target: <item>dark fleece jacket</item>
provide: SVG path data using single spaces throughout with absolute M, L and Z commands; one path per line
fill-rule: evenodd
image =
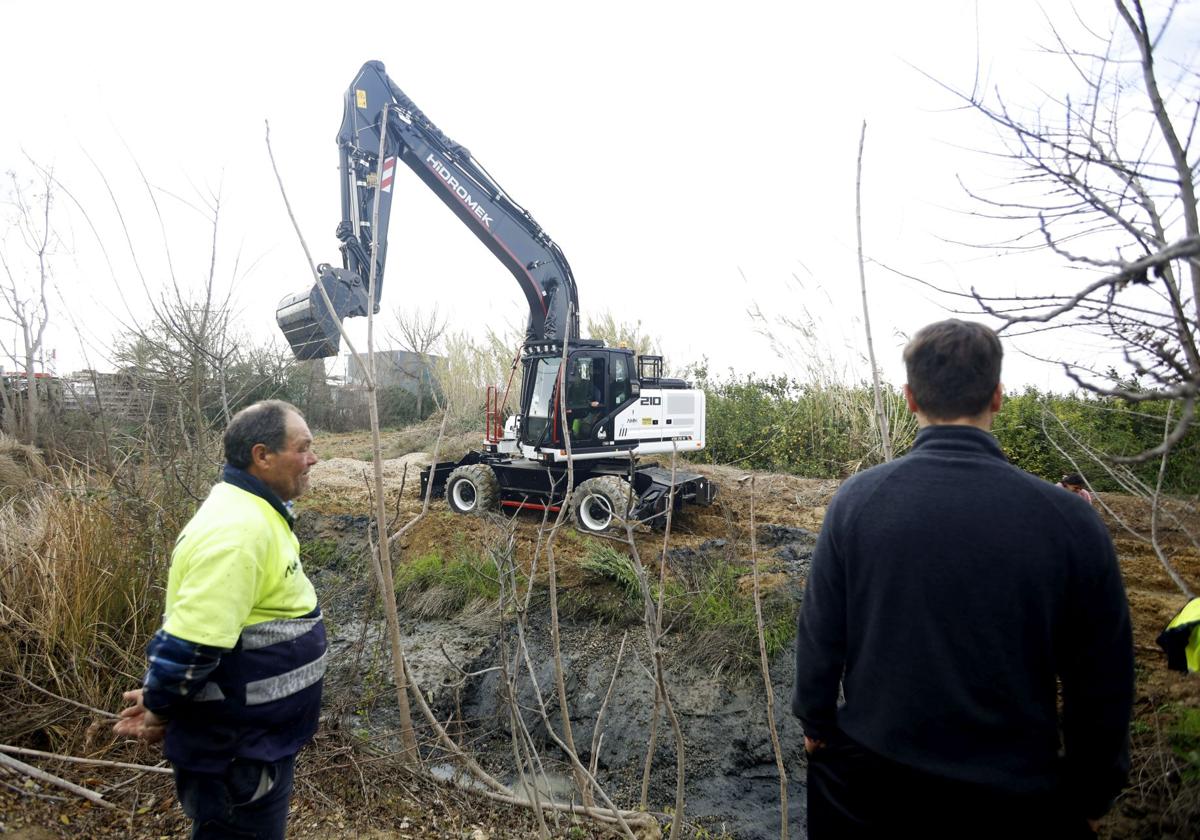
M 1129 613 L 1111 539 L 1097 514 L 1079 497 L 1008 464 L 992 435 L 970 426 L 932 426 L 921 430 L 910 454 L 850 478 L 831 502 L 821 531 L 799 619 L 793 708 L 809 736 L 821 741 L 840 731 L 881 756 L 926 772 L 1018 794 L 1061 790 L 1083 817 L 1101 816 L 1123 785 L 1128 769 L 1128 729 L 1133 695 L 1133 655 Z M 1058 679 L 1062 686 L 1063 712 L 1061 730 L 1056 708 Z M 845 700 L 838 706 L 840 682 Z

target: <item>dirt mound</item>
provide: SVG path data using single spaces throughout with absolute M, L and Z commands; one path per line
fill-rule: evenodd
M 839 481 L 807 478 L 794 475 L 769 473 L 720 465 L 680 463 L 676 469 L 706 475 L 717 488 L 717 496 L 712 508 L 692 508 L 679 518 L 679 533 L 707 539 L 729 537 L 731 531 L 748 537 L 752 510 L 755 525 L 771 524 L 792 525 L 817 532 L 824 517 L 825 506 L 839 485 Z M 669 469 L 667 462 L 663 467 Z
M 1138 674 L 1132 736 L 1134 764 L 1132 783 L 1106 821 L 1111 837 L 1192 836 L 1179 828 L 1189 823 L 1189 802 L 1199 801 L 1194 776 L 1197 761 L 1182 747 L 1195 743 L 1191 727 L 1200 704 L 1200 680 L 1170 671 L 1155 638 L 1187 600 L 1163 567 L 1164 559 L 1193 590 L 1200 589 L 1200 513 L 1193 499 L 1168 499 L 1156 517 L 1147 501 L 1131 495 L 1099 493 L 1096 508 L 1113 535 L 1131 609 Z M 764 591 L 787 593 L 803 584 L 816 535 L 837 482 L 718 466 L 679 462 L 677 470 L 707 475 L 719 489 L 712 507 L 690 508 L 674 519 L 668 551 L 667 574 L 688 580 L 689 570 L 718 555 L 748 565 L 752 519 L 759 558 L 770 558 L 759 581 Z M 527 570 L 534 555 L 539 555 L 538 579 L 545 577 L 545 546 L 537 537 L 543 514 L 528 511 L 480 518 L 449 513 L 443 500 L 435 500 L 429 515 L 392 546 L 400 562 L 437 552 L 445 557 L 494 543 L 512 525 L 516 561 Z M 611 591 L 597 585 L 581 563 L 604 539 L 580 533 L 568 522 L 554 542 L 560 595 L 568 602 L 591 609 Z M 314 481 L 328 497 L 305 503 L 322 512 L 369 513 L 363 473 L 371 474 L 367 462 L 346 460 L 325 464 L 330 476 Z M 397 465 L 429 462 L 414 455 L 390 463 L 388 514 L 401 524 L 420 510 L 419 478 L 411 467 L 402 497 L 398 498 Z M 587 704 L 604 693 L 613 664 L 579 660 L 571 670 L 580 682 L 576 701 Z M 729 797 L 703 768 L 692 777 L 690 795 L 694 811 L 721 811 Z M 665 547 L 662 532 L 639 527 L 635 538 L 640 556 L 654 576 Z M 587 624 L 592 613 L 579 611 L 580 648 L 587 645 L 607 650 L 615 646 L 606 631 Z M 715 777 L 741 778 L 774 772 L 769 751 L 764 747 L 751 768 L 724 767 Z M 604 750 L 611 761 L 622 737 L 642 737 L 644 727 L 629 726 L 606 733 Z M 760 730 L 725 720 L 718 732 Z M 704 640 L 682 635 L 684 647 L 704 647 Z M 625 613 L 606 612 L 604 621 L 624 622 Z M 786 684 L 786 654 L 777 679 Z M 742 592 L 753 584 L 747 577 L 736 583 Z M 793 751 L 799 738 L 793 733 L 785 740 Z M 693 713 L 690 718 L 707 725 L 707 716 Z M 1159 547 L 1150 542 L 1153 521 Z M 661 789 L 668 792 L 673 779 L 667 778 Z M 702 750 L 697 741 L 690 745 L 698 755 Z M 764 812 L 777 807 L 763 800 Z M 633 721 L 632 705 L 623 715 Z
M 373 472 L 370 462 L 349 458 L 335 458 L 319 462 L 309 471 L 312 489 L 364 489 L 367 481 L 373 481 Z M 422 468 L 430 464 L 430 456 L 426 453 L 418 452 L 382 461 L 382 471 L 385 490 L 398 489 L 401 481 L 406 474 L 410 477 Z
M 676 471 L 698 473 L 708 477 L 718 488 L 716 501 L 710 508 L 690 507 L 672 521 L 672 545 L 696 545 L 707 540 L 748 538 L 752 507 L 755 524 L 789 524 L 815 531 L 819 529 L 826 504 L 838 486 L 838 482 L 738 469 L 734 467 L 678 462 Z M 303 498 L 300 506 L 326 514 L 370 514 L 369 486 L 373 486 L 373 472 L 369 462 L 348 457 L 334 457 L 312 467 L 310 491 Z M 431 463 L 429 452 L 416 452 L 383 461 L 384 490 L 387 508 L 406 518 L 415 514 L 421 507 L 419 471 Z M 433 544 L 441 541 L 452 532 L 472 532 L 479 524 L 456 516 L 427 526 Z M 661 547 L 661 537 L 643 534 L 650 556 L 655 556 L 654 545 Z M 519 516 L 534 526 L 541 522 L 540 514 L 524 513 Z M 445 510 L 443 502 L 435 501 L 434 510 Z M 670 470 L 670 462 L 660 464 Z
M 397 429 L 385 429 L 380 432 L 380 445 L 383 456 L 388 459 L 395 459 L 406 455 L 432 451 L 439 438 L 440 422 L 432 418 L 421 423 Z M 369 461 L 373 451 L 372 434 L 366 431 L 339 433 L 318 433 L 315 448 L 318 456 L 324 459 L 346 458 Z M 470 450 L 478 449 L 482 442 L 482 428 L 464 430 L 449 429 L 442 438 L 439 450 L 439 461 L 457 460 Z
M 370 461 L 346 457 L 336 457 L 320 461 L 310 469 L 310 490 L 301 498 L 300 507 L 324 512 L 329 514 L 342 513 L 367 514 L 371 511 L 371 496 L 374 486 L 374 471 Z M 403 490 L 404 498 L 416 498 L 420 484 L 419 471 L 430 464 L 430 456 L 423 451 L 381 461 L 385 497 L 389 506 L 394 506 L 396 497 Z

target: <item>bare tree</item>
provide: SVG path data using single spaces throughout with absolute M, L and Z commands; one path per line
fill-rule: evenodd
M 10 183 L 10 203 L 13 213 L 10 225 L 0 242 L 0 265 L 5 273 L 0 286 L 0 299 L 5 309 L 0 319 L 14 325 L 18 334 L 16 346 L 0 346 L 16 367 L 23 368 L 25 377 L 24 405 L 19 436 L 23 442 L 33 444 L 37 442 L 39 416 L 42 412 L 37 385 L 36 363 L 43 350 L 44 335 L 49 319 L 47 289 L 51 275 L 51 259 L 60 243 L 51 223 L 51 212 L 54 201 L 53 174 L 40 168 L 38 180 L 23 180 L 13 171 L 8 172 Z
M 419 309 L 407 310 L 399 306 L 394 309 L 395 330 L 389 332 L 389 338 L 403 350 L 418 356 L 418 369 L 415 375 L 416 383 L 416 414 L 418 419 L 423 417 L 423 404 L 424 388 L 430 384 L 430 356 L 447 329 L 448 321 L 446 317 L 441 315 L 436 304 L 428 314 L 424 313 Z M 401 367 L 399 372 L 415 376 Z
M 248 374 L 257 366 L 244 364 L 256 352 L 250 342 L 236 340 L 231 301 L 233 282 L 224 288 L 217 275 L 221 198 L 218 192 L 200 198 L 205 208 L 198 208 L 210 228 L 210 257 L 195 291 L 186 277 L 176 275 L 165 223 L 155 196 L 157 191 L 143 175 L 143 182 L 163 230 L 162 245 L 169 271 L 165 290 L 153 296 L 146 288 L 152 318 L 129 318 L 113 358 L 142 392 L 152 395 L 160 413 L 153 425 L 166 434 L 147 434 L 146 439 L 160 445 L 159 455 L 169 464 L 185 487 L 202 488 L 209 482 L 218 461 L 216 449 L 220 431 L 232 418 L 233 409 L 254 387 L 252 379 L 231 383 L 230 371 L 237 362 Z M 161 422 L 170 414 L 170 424 Z
M 1000 192 L 966 189 L 984 208 L 978 216 L 1019 225 L 1017 236 L 996 244 L 1015 250 L 1049 248 L 1071 267 L 1044 291 L 998 296 L 972 289 L 970 295 L 982 310 L 1002 320 L 1001 328 L 1017 335 L 1066 327 L 1096 335 L 1122 355 L 1126 368 L 1114 378 L 1084 362 L 1063 361 L 1067 375 L 1088 391 L 1133 402 L 1171 401 L 1180 407 L 1160 444 L 1137 453 L 1107 453 L 1114 462 L 1141 463 L 1168 453 L 1193 425 L 1200 382 L 1200 236 L 1195 187 L 1197 161 L 1190 147 L 1200 113 L 1200 78 L 1186 56 L 1173 61 L 1165 39 L 1178 3 L 1167 3 L 1158 22 L 1148 21 L 1142 0 L 1114 0 L 1115 14 L 1108 32 L 1085 31 L 1095 44 L 1069 45 L 1061 28 L 1053 28 L 1049 53 L 1062 59 L 1074 74 L 1076 90 L 1031 110 L 1016 108 L 999 91 L 958 93 L 970 106 L 997 126 L 1006 145 L 1005 155 L 1021 174 Z
M 377 540 L 372 542 L 371 557 L 386 615 L 400 723 L 401 737 L 406 761 L 414 766 L 420 762 L 409 700 L 410 691 L 434 727 L 438 728 L 416 684 L 411 680 L 400 639 L 399 621 L 391 561 L 389 532 L 384 504 L 381 449 L 376 396 L 376 368 L 374 363 L 373 310 L 368 310 L 367 357 L 359 353 L 340 318 L 334 318 L 341 336 L 366 378 L 372 435 L 374 478 L 372 483 L 376 518 L 375 524 Z M 337 313 L 328 292 L 320 282 L 317 266 L 297 223 L 271 148 L 269 124 L 265 136 L 268 154 L 286 208 L 319 291 L 329 312 Z M 368 285 L 369 298 L 375 299 L 377 261 L 372 261 Z M 386 132 L 381 132 L 377 166 L 382 169 L 385 159 Z M 427 511 L 433 483 L 431 479 L 427 490 L 425 507 L 407 527 L 412 527 Z M 377 192 L 373 209 L 374 229 L 378 229 L 379 197 Z M 438 729 L 446 742 L 452 744 L 447 733 Z M 433 458 L 436 464 L 437 450 L 436 445 Z M 387 107 L 382 117 L 386 124 Z

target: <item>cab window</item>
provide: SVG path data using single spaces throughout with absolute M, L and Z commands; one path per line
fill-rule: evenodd
M 613 402 L 614 407 L 626 401 L 630 397 L 628 359 L 623 355 L 613 355 L 612 360 L 612 366 L 613 380 L 612 384 Z
M 573 359 L 567 386 L 567 408 L 572 409 L 591 409 L 604 405 L 604 359 L 596 357 L 584 356 Z

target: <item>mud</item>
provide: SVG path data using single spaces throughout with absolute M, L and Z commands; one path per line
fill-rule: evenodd
M 746 840 L 779 836 L 779 781 L 766 721 L 766 700 L 760 675 L 735 677 L 689 664 L 695 639 L 669 632 L 666 642 L 667 681 L 685 739 L 688 825 Z M 1148 543 L 1129 531 L 1148 532 L 1148 509 L 1139 499 L 1102 497 L 1102 515 L 1114 534 L 1133 615 L 1138 666 L 1134 782 L 1105 822 L 1105 837 L 1186 836 L 1178 804 L 1188 792 L 1178 778 L 1140 785 L 1167 750 L 1156 716 L 1163 707 L 1200 707 L 1200 681 L 1169 672 L 1153 639 L 1185 602 Z M 623 807 L 636 807 L 654 707 L 651 659 L 636 607 L 602 617 L 565 610 L 561 628 L 565 683 L 575 744 L 585 764 L 595 758 L 601 785 Z M 798 603 L 825 507 L 837 483 L 757 473 L 751 483 L 743 470 L 700 466 L 721 487 L 716 505 L 677 517 L 666 556 L 667 574 L 686 581 L 717 560 L 750 565 L 752 553 L 760 559 L 760 585 Z M 338 488 L 318 486 L 301 521 L 305 539 L 325 539 L 338 544 L 337 561 L 313 572 L 335 629 L 329 694 L 356 698 L 342 708 L 343 724 L 358 727 L 382 744 L 395 744 L 396 721 L 386 644 L 377 613 L 367 603 L 377 601 L 363 563 L 369 494 L 354 489 L 354 465 L 344 466 Z M 449 620 L 405 622 L 403 645 L 412 669 L 437 714 L 485 766 L 508 778 L 513 767 L 509 717 L 496 667 L 513 650 L 497 616 L 476 606 Z M 439 502 L 392 551 L 395 563 L 430 551 L 488 544 L 514 526 L 516 562 L 529 570 L 542 519 L 526 512 L 509 521 L 454 516 Z M 542 690 L 551 726 L 562 731 L 553 688 L 548 606 L 542 594 L 527 616 L 527 637 L 534 674 L 521 676 L 518 704 L 552 776 L 563 780 L 569 773 L 542 722 L 534 682 Z M 789 821 L 793 836 L 803 836 L 805 767 L 800 728 L 790 713 L 791 657 L 785 652 L 770 663 L 774 707 L 788 778 Z M 1196 515 L 1185 505 L 1159 529 L 1166 557 L 1194 588 L 1200 583 L 1200 555 L 1191 536 L 1200 532 Z M 563 604 L 573 592 L 584 601 L 602 596 L 578 566 L 589 543 L 568 528 L 555 543 Z M 675 794 L 675 745 L 669 728 L 660 720 L 649 795 L 651 811 L 672 808 Z M 388 510 L 396 528 L 420 512 L 411 468 L 402 498 L 398 490 L 403 467 L 388 472 Z M 654 576 L 663 553 L 663 535 L 648 531 L 637 536 L 638 551 Z M 625 655 L 597 736 L 597 718 L 612 676 L 622 638 L 627 638 Z M 338 503 L 329 511 L 321 500 L 336 497 Z M 545 582 L 544 556 L 535 579 Z
M 687 665 L 672 665 L 666 671 L 672 702 L 685 736 L 688 821 L 745 840 L 779 836 L 779 780 L 766 722 L 766 707 L 760 678 L 732 680 Z M 630 808 L 638 802 L 655 695 L 651 661 L 641 625 L 611 626 L 566 622 L 561 629 L 565 683 L 574 741 L 585 765 L 595 756 L 600 783 L 614 800 Z M 512 778 L 510 715 L 497 666 L 503 653 L 496 619 L 417 621 L 406 625 L 402 643 L 410 669 L 440 721 L 447 721 L 451 732 L 471 746 L 473 756 L 507 780 Z M 359 728 L 379 745 L 398 749 L 398 727 L 386 639 L 380 622 L 342 624 L 332 642 L 327 694 L 333 697 L 349 693 L 367 702 L 345 712 L 342 724 Z M 518 699 L 526 725 L 554 778 L 566 778 L 570 771 L 545 729 L 537 686 L 555 732 L 563 731 L 554 692 L 554 669 L 550 652 L 549 613 L 544 604 L 530 618 L 528 633 L 530 659 L 536 664 L 533 679 L 524 674 Z M 805 763 L 800 728 L 788 710 L 793 664 L 790 655 L 780 655 L 771 667 L 776 717 L 788 772 L 790 825 L 803 825 Z M 662 810 L 675 802 L 676 745 L 665 720 L 660 720 L 649 798 L 652 810 Z M 628 634 L 615 689 L 597 731 L 597 719 L 615 669 L 622 636 Z M 668 663 L 683 658 L 677 648 L 687 640 L 670 639 L 664 654 Z M 378 656 L 373 670 L 356 657 L 359 644 Z M 372 673 L 374 697 L 363 684 L 366 673 Z M 465 681 L 462 673 L 485 672 Z
M 688 824 L 746 840 L 779 836 L 779 778 L 766 721 L 767 707 L 760 674 L 734 677 L 688 664 L 690 639 L 668 633 L 664 653 L 669 691 L 685 740 Z M 354 727 L 382 745 L 398 746 L 397 719 L 387 642 L 365 560 L 369 519 L 361 514 L 315 512 L 327 494 L 341 496 L 335 510 L 343 510 L 348 492 L 361 504 L 367 501 L 361 465 L 339 458 L 314 475 L 314 495 L 306 498 L 298 529 L 302 540 L 336 544 L 336 555 L 307 570 L 321 592 L 333 631 L 327 697 L 354 698 L 337 704 L 338 725 Z M 600 784 L 623 807 L 637 807 L 654 706 L 653 664 L 638 612 L 631 609 L 618 621 L 602 622 L 587 614 L 562 619 L 561 630 L 566 692 L 576 747 L 585 764 L 595 759 Z M 409 666 L 437 716 L 471 747 L 473 756 L 506 779 L 513 774 L 510 715 L 497 665 L 514 654 L 496 613 L 479 605 L 449 620 L 404 621 L 402 644 Z M 793 521 L 816 527 L 833 484 L 775 475 L 756 483 L 753 518 L 763 588 L 782 588 L 798 603 L 816 534 Z M 742 474 L 720 468 L 701 467 L 723 485 L 718 506 L 676 517 L 666 556 L 669 575 L 689 580 L 717 561 L 750 564 L 751 498 Z M 525 512 L 512 521 L 455 516 L 437 504 L 393 550 L 395 563 L 436 549 L 448 555 L 457 546 L 491 544 L 514 525 L 516 562 L 529 570 L 543 520 Z M 539 689 L 552 728 L 562 730 L 554 686 L 547 598 L 543 590 L 536 593 L 525 631 L 534 674 L 522 673 L 517 703 L 552 776 L 566 777 L 570 772 L 547 732 L 538 701 Z M 785 751 L 791 825 L 803 825 L 805 762 L 800 728 L 790 713 L 791 656 L 783 653 L 771 665 L 776 721 Z M 665 718 L 660 720 L 648 798 L 653 811 L 674 806 L 677 747 Z M 588 587 L 578 563 L 591 543 L 568 529 L 556 543 L 559 584 L 564 594 Z M 387 505 L 398 526 L 419 513 L 414 483 Z M 640 554 L 656 575 L 664 536 L 647 529 L 637 537 Z M 597 722 L 623 637 L 627 646 L 597 734 Z M 385 493 L 398 494 L 402 463 L 385 468 Z M 791 508 L 790 524 L 764 523 L 763 515 Z M 812 515 L 796 517 L 796 501 L 808 501 Z

